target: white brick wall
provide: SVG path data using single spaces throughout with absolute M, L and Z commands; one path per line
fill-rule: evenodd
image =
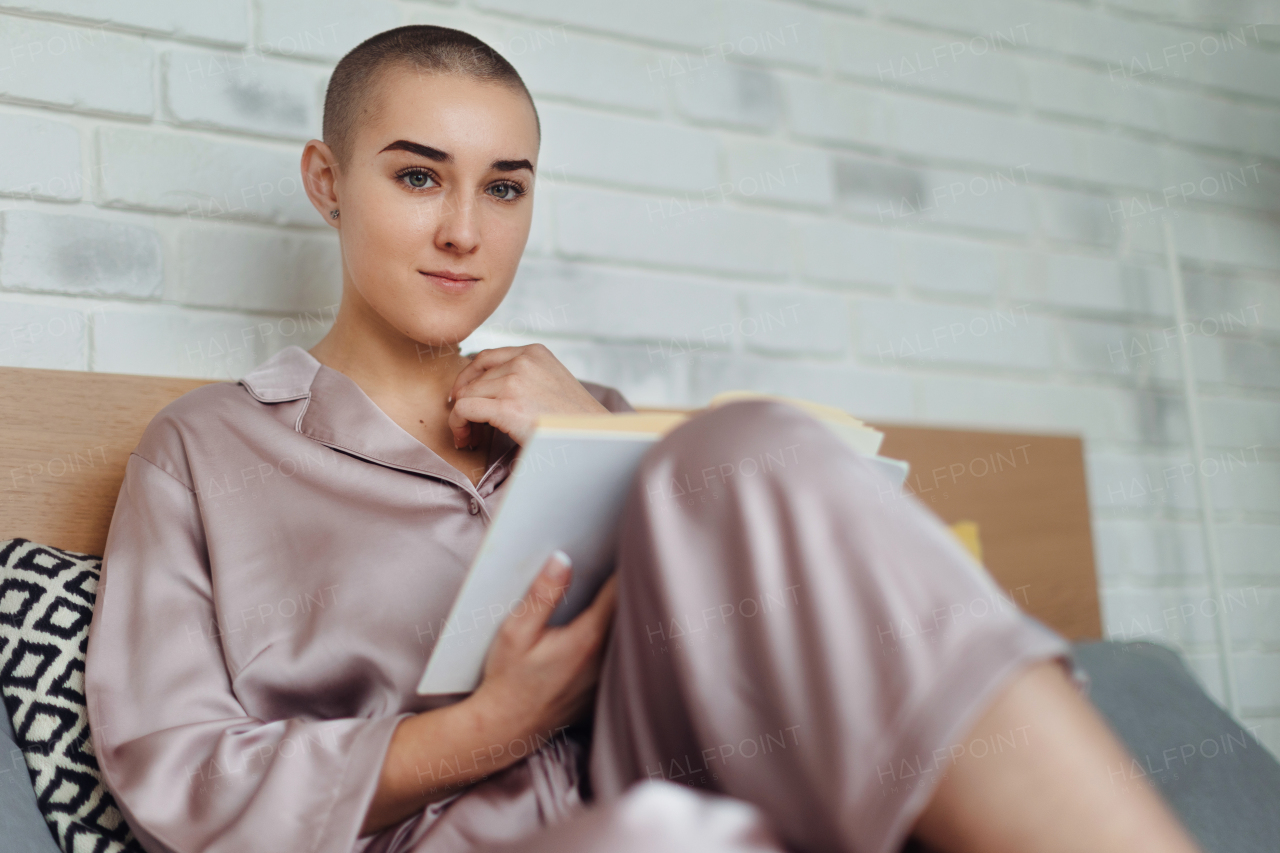
M 1160 218 L 1171 217 L 1179 238 L 1205 426 L 1212 475 L 1244 716 L 1280 752 L 1280 218 L 1280 32 L 1271 3 L 1228 0 L 620 0 L 229 0 L 0 0 L 0 364 L 234 378 L 287 344 L 311 345 L 332 320 L 341 290 L 336 240 L 307 203 L 297 175 L 301 142 L 319 132 L 324 84 L 333 62 L 363 37 L 401 23 L 437 23 L 475 31 L 515 62 L 538 99 L 545 134 L 532 237 L 513 293 L 471 343 L 546 341 L 578 375 L 617 385 L 636 402 L 696 405 L 723 388 L 750 387 L 824 400 L 869 418 L 1083 434 L 1105 621 L 1111 635 L 1168 641 L 1186 652 L 1212 693 L 1220 691 L 1194 484 L 1179 474 L 1190 456 Z

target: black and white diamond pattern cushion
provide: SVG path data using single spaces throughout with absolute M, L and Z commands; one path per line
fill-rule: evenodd
M 21 748 L 36 791 L 38 805 L 64 853 L 143 853 L 102 781 L 90 738 L 84 691 L 85 650 L 101 564 L 100 558 L 36 544 L 24 539 L 0 541 L 0 694 L 12 723 L 15 743 Z

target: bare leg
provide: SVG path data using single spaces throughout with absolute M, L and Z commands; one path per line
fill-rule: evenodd
M 980 755 L 966 748 L 940 782 L 915 827 L 915 835 L 934 849 L 948 853 L 1066 853 L 1070 851 L 1145 853 L 1194 853 L 1199 850 L 1154 791 L 1125 777 L 1116 784 L 1114 773 L 1129 766 L 1131 758 L 1090 704 L 1079 695 L 1058 664 L 1042 663 L 1028 668 L 1004 689 L 977 722 L 964 743 L 986 743 L 1011 730 L 1027 734 L 1014 748 Z

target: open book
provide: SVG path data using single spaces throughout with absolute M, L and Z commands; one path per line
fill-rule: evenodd
M 573 560 L 570 588 L 549 619 L 551 625 L 565 624 L 585 608 L 612 571 L 622 510 L 640 460 L 653 443 L 690 416 L 681 412 L 542 416 L 530 440 L 522 447 L 499 511 L 489 526 L 416 690 L 420 694 L 468 693 L 478 686 L 488 648 L 504 618 L 520 604 L 549 555 L 560 548 Z M 884 435 L 839 409 L 809 401 L 736 390 L 713 397 L 708 408 L 734 400 L 754 397 L 780 400 L 806 409 L 858 452 L 873 461 L 898 488 L 907 477 L 907 463 L 877 456 Z M 662 500 L 681 500 L 682 494 L 661 495 Z

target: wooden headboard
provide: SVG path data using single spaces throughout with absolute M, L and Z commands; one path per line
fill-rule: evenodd
M 998 433 L 876 424 L 886 435 L 881 454 L 912 463 L 907 487 L 948 523 L 976 522 L 985 566 L 1016 603 L 1072 640 L 1102 638 L 1081 441 L 1076 437 Z M 128 457 L 152 417 L 168 402 L 210 380 L 0 367 L 0 540 L 19 537 L 73 551 L 101 555 Z

